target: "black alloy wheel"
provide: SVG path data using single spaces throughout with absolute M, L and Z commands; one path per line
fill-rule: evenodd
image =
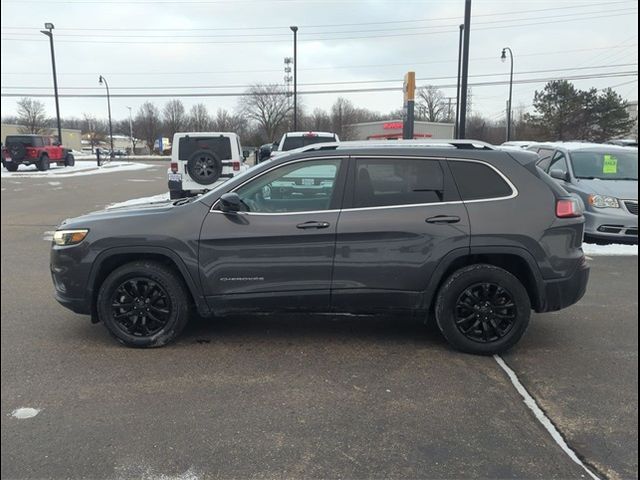
M 471 340 L 482 343 L 494 342 L 502 338 L 509 333 L 516 321 L 517 315 L 516 305 L 510 292 L 498 284 L 487 282 L 481 282 L 473 285 L 464 290 L 457 300 L 455 308 L 455 323 L 459 331 L 466 337 Z
M 148 337 L 160 332 L 168 323 L 170 319 L 172 306 L 170 297 L 160 284 L 148 278 L 136 277 L 126 280 L 117 287 L 112 297 L 112 314 L 115 324 L 126 334 L 139 337 Z

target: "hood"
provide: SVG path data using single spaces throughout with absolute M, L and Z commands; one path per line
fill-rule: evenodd
M 574 184 L 581 190 L 589 194 L 595 194 L 606 195 L 622 199 L 638 200 L 638 180 L 610 180 L 588 179 L 580 179 Z
M 64 220 L 60 226 L 79 225 L 84 225 L 96 221 L 102 221 L 112 219 L 119 219 L 127 217 L 147 216 L 157 214 L 163 214 L 170 211 L 174 208 L 180 208 L 174 204 L 175 200 L 158 200 L 141 203 L 125 203 L 106 208 L 102 210 L 92 212 L 76 217 Z

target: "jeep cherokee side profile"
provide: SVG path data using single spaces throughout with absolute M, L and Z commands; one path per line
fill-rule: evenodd
M 75 159 L 70 150 L 62 146 L 54 137 L 50 136 L 25 134 L 23 135 L 7 135 L 5 145 L 2 150 L 2 164 L 9 172 L 16 172 L 21 164 L 28 165 L 35 164 L 38 170 L 45 171 L 49 169 L 51 163 L 55 163 L 59 165 L 72 166 L 75 164 Z
M 102 321 L 113 336 L 128 346 L 149 347 L 165 345 L 182 331 L 193 307 L 202 316 L 215 316 L 238 312 L 276 312 L 280 311 L 419 314 L 434 319 L 453 348 L 482 355 L 501 352 L 515 345 L 528 327 L 531 312 L 557 311 L 578 301 L 585 292 L 589 271 L 582 248 L 584 219 L 579 203 L 536 166 L 537 155 L 524 151 L 502 151 L 470 141 L 410 142 L 387 144 L 347 142 L 293 152 L 257 166 L 225 182 L 203 196 L 160 204 L 112 209 L 66 220 L 55 233 L 51 253 L 51 269 L 57 301 L 77 313 L 90 314 L 94 322 Z

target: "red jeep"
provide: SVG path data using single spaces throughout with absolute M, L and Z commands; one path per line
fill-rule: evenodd
M 67 166 L 73 166 L 75 162 L 74 158 L 70 150 L 65 148 L 52 136 L 32 135 L 27 134 L 23 135 L 8 135 L 2 150 L 2 163 L 5 168 L 11 172 L 17 171 L 20 164 L 30 165 L 35 164 L 38 170 L 43 171 L 48 170 L 51 163 Z

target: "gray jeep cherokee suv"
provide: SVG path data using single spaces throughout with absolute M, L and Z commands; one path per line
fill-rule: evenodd
M 513 347 L 526 330 L 532 309 L 538 312 L 555 311 L 577 302 L 585 292 L 589 270 L 581 247 L 584 221 L 579 202 L 535 166 L 537 156 L 530 152 L 494 150 L 487 145 L 466 141 L 321 144 L 276 158 L 231 179 L 203 196 L 171 202 L 105 210 L 65 221 L 55 233 L 51 253 L 51 269 L 57 301 L 77 313 L 90 314 L 94 322 L 102 321 L 114 337 L 128 346 L 157 347 L 174 339 L 183 330 L 192 307 L 203 317 L 238 312 L 267 312 L 288 311 L 420 314 L 424 319 L 433 317 L 451 346 L 466 352 L 490 354 Z

